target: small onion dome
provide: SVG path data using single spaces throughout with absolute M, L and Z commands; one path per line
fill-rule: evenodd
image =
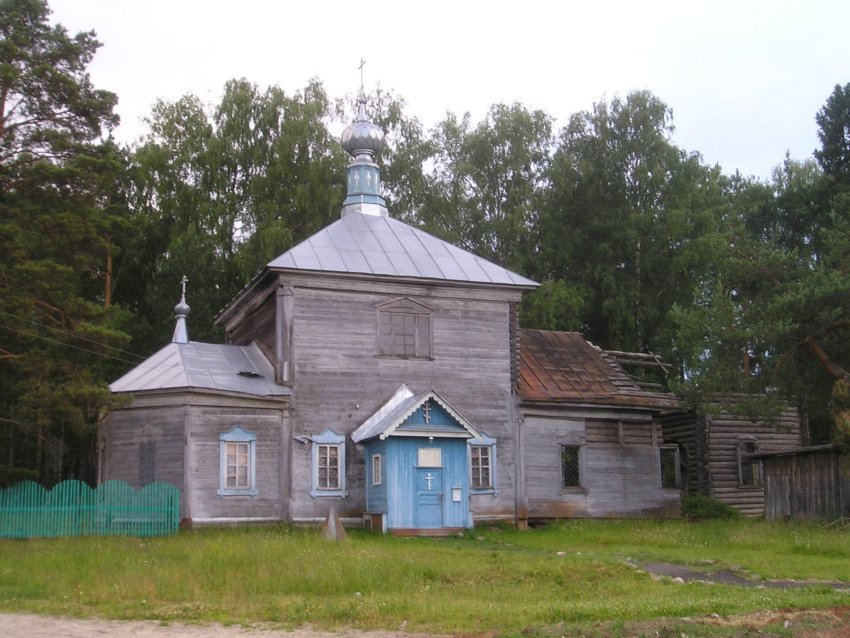
M 185 275 L 181 279 L 182 289 L 180 302 L 174 307 L 175 319 L 175 327 L 172 339 L 172 343 L 181 343 L 185 344 L 189 342 L 188 335 L 188 331 L 186 318 L 190 312 L 190 308 L 186 301 L 186 284 L 188 280 Z
M 365 110 L 366 100 L 365 95 L 361 92 L 358 99 L 359 105 L 357 119 L 344 130 L 341 139 L 343 148 L 354 157 L 365 154 L 373 158 L 379 154 L 383 147 L 385 137 L 383 131 L 367 119 Z
M 190 315 L 190 306 L 186 303 L 185 297 L 181 297 L 180 302 L 175 306 L 174 311 L 175 317 L 186 316 Z

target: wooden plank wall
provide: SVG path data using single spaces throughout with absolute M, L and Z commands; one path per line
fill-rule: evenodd
M 568 408 L 531 411 L 526 405 L 523 426 L 523 441 L 529 514 L 530 519 L 585 517 L 680 516 L 679 489 L 661 489 L 660 464 L 657 444 L 662 441 L 660 425 L 639 414 L 611 414 L 607 419 L 585 418 L 592 410 L 572 411 Z M 560 445 L 581 445 L 582 488 L 562 488 Z M 605 408 L 600 408 L 597 414 L 605 414 Z
M 201 402 L 187 406 L 187 481 L 190 485 L 188 509 L 193 522 L 213 519 L 285 519 L 288 500 L 285 493 L 288 468 L 284 458 L 291 438 L 289 418 L 285 409 L 279 402 L 268 401 L 264 406 L 262 401 L 229 397 L 225 403 L 218 400 Z M 257 494 L 253 496 L 217 495 L 220 484 L 220 435 L 230 431 L 238 426 L 256 436 L 256 482 Z
M 257 292 L 256 302 L 249 307 L 245 312 L 239 314 L 240 322 L 227 325 L 227 343 L 246 345 L 255 340 L 266 355 L 273 360 L 274 366 L 275 335 L 276 297 L 274 293 L 276 289 L 276 281 L 272 284 Z
M 387 440 L 378 440 L 371 442 L 365 446 L 365 457 L 367 468 L 367 508 L 369 513 L 375 513 L 386 514 L 388 510 L 388 483 L 391 479 L 390 476 L 391 468 L 387 456 Z M 371 477 L 372 469 L 371 471 L 372 456 L 379 453 L 381 461 L 381 484 L 376 486 L 372 484 Z
M 767 520 L 832 520 L 850 516 L 850 493 L 847 475 L 840 469 L 839 454 L 836 450 L 819 450 L 768 458 L 764 460 L 765 485 L 765 516 Z
M 764 514 L 764 486 L 745 486 L 740 484 L 738 472 L 738 444 L 743 440 L 752 440 L 757 444 L 759 453 L 777 452 L 801 446 L 800 422 L 797 409 L 787 407 L 774 422 L 753 422 L 744 416 L 727 413 L 705 416 L 706 437 L 708 444 L 707 466 L 709 478 L 710 495 L 739 509 L 747 516 L 760 516 Z
M 123 480 L 135 487 L 141 487 L 139 477 L 170 483 L 180 489 L 181 519 L 244 517 L 281 518 L 289 499 L 280 497 L 288 491 L 288 467 L 282 463 L 282 456 L 288 455 L 290 429 L 287 402 L 181 391 L 167 394 L 137 395 L 129 406 L 114 411 L 103 425 L 100 481 Z M 258 492 L 256 497 L 218 496 L 220 459 L 220 434 L 232 430 L 236 425 L 256 434 L 256 477 Z M 153 468 L 141 468 L 139 462 L 152 459 Z
M 142 487 L 140 480 L 143 476 L 154 481 L 168 482 L 181 490 L 180 498 L 181 510 L 185 507 L 183 444 L 184 438 L 184 412 L 181 397 L 160 397 L 158 405 L 141 407 L 138 401 L 132 406 L 112 411 L 108 420 L 102 425 L 101 438 L 101 483 L 111 480 L 122 480 L 136 488 Z M 143 457 L 154 466 L 144 469 L 139 466 Z M 140 448 L 145 445 L 151 456 L 140 454 Z
M 396 282 L 291 273 L 280 281 L 294 290 L 293 332 L 294 380 L 294 434 L 303 440 L 328 428 L 347 436 L 380 407 L 405 382 L 415 392 L 434 389 L 480 430 L 499 441 L 497 449 L 499 473 L 496 494 L 471 499 L 476 517 L 515 519 L 515 449 L 511 414 L 510 304 L 519 300 L 520 292 L 514 289 L 407 282 Z M 292 453 L 292 519 L 315 521 L 324 518 L 332 505 L 342 517 L 359 518 L 365 509 L 365 452 L 346 438 L 347 497 L 311 497 L 311 445 L 295 443 Z M 432 309 L 433 357 L 427 360 L 377 357 L 377 305 L 405 297 Z M 227 325 L 230 341 L 242 344 L 252 338 L 273 345 L 273 321 L 263 318 L 268 301 L 243 319 L 251 328 Z
M 698 494 L 709 495 L 709 488 L 707 466 L 707 454 L 704 428 L 698 426 L 698 415 L 693 411 L 668 414 L 661 418 L 664 444 L 679 444 L 681 453 L 686 457 L 682 460 L 684 467 L 682 479 L 684 492 L 688 494 Z

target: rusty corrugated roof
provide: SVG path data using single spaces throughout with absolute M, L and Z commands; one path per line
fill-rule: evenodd
M 666 410 L 681 408 L 681 401 L 672 394 L 648 392 L 644 390 L 604 351 L 589 342 L 579 333 L 535 330 L 520 330 L 520 353 L 518 371 L 518 390 L 522 401 L 565 403 L 581 403 Z

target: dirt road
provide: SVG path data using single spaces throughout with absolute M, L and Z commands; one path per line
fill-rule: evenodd
M 237 626 L 207 625 L 185 625 L 177 623 L 162 623 L 154 621 L 123 621 L 92 619 L 81 619 L 25 614 L 1 613 L 0 618 L 0 637 L 5 638 L 94 638 L 98 637 L 121 638 L 345 638 L 414 638 L 415 635 L 401 632 L 365 632 L 353 630 L 343 630 L 332 633 L 303 628 L 291 630 L 245 629 Z

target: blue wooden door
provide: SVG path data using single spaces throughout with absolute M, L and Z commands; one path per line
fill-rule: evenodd
M 417 528 L 439 528 L 443 526 L 443 480 L 441 468 L 416 468 L 416 488 L 415 519 Z

